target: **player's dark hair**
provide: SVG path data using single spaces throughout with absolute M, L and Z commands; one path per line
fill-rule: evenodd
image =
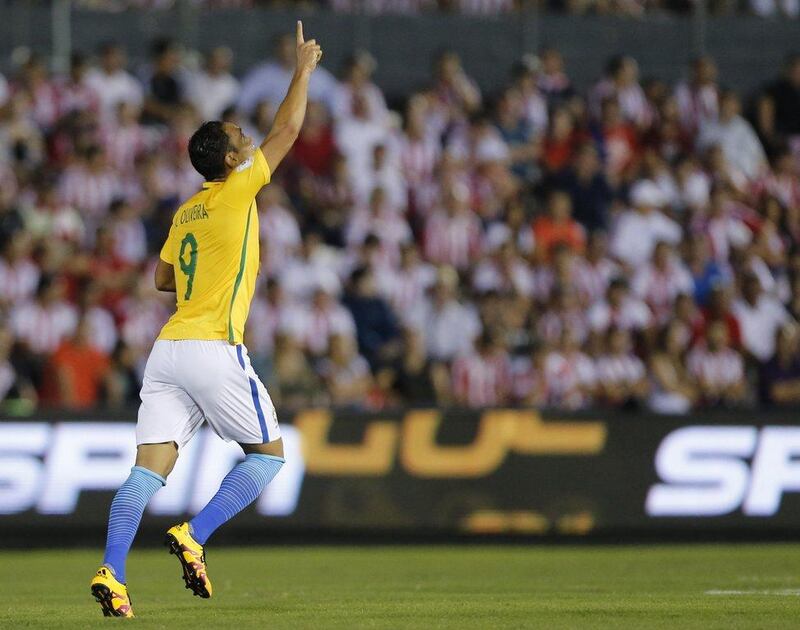
M 189 142 L 188 148 L 190 160 L 194 168 L 208 181 L 224 178 L 226 174 L 225 157 L 229 149 L 229 138 L 224 129 L 222 121 L 210 121 L 203 123 L 200 127 L 192 136 Z

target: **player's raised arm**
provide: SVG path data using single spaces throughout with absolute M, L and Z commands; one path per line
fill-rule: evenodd
M 310 77 L 322 56 L 321 48 L 314 39 L 308 41 L 304 41 L 302 22 L 298 20 L 296 30 L 296 43 L 297 65 L 286 96 L 277 111 L 273 125 L 269 133 L 260 147 L 272 173 L 288 152 L 298 136 L 305 116 L 307 101 L 308 84 Z

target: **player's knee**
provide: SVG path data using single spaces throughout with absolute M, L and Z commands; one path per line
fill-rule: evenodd
M 176 442 L 166 442 L 168 443 L 148 444 L 142 444 L 137 447 L 136 465 L 149 470 L 157 474 L 166 479 L 173 469 L 178 457 L 178 448 Z
M 277 457 L 284 458 L 284 452 L 282 439 L 278 438 L 277 440 L 268 443 L 258 444 L 240 444 L 245 454 L 249 454 L 254 453 L 274 456 Z

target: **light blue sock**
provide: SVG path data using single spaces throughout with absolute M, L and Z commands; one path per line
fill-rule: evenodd
M 222 481 L 218 491 L 209 502 L 190 522 L 191 534 L 198 543 L 204 544 L 214 531 L 253 502 L 280 470 L 286 460 L 276 456 L 251 453 L 231 470 Z
M 116 493 L 111 505 L 105 555 L 103 563 L 111 569 L 117 579 L 124 584 L 126 580 L 125 569 L 126 559 L 148 501 L 166 483 L 165 479 L 156 473 L 140 466 L 134 466 L 129 476 Z

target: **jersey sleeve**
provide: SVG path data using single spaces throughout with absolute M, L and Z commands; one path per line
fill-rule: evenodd
M 270 181 L 271 172 L 261 149 L 257 148 L 254 152 L 252 157 L 233 170 L 222 186 L 218 199 L 229 206 L 248 208 L 260 189 Z

